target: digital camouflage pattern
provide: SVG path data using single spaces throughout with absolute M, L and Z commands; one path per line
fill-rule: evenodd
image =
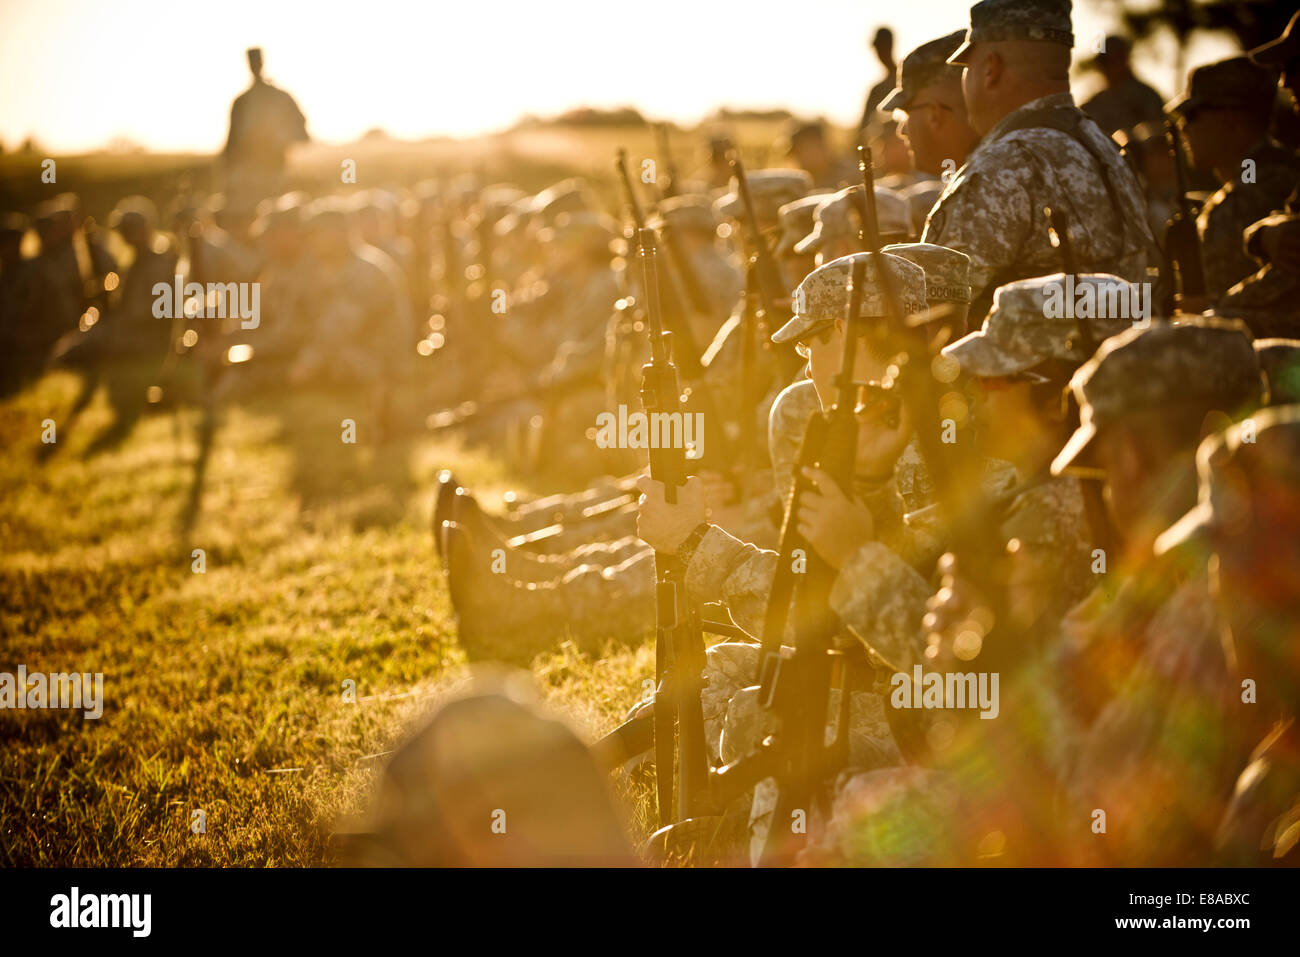
M 849 301 L 848 285 L 854 262 L 860 259 L 866 259 L 865 284 L 861 294 L 860 316 L 866 318 L 885 318 L 891 314 L 879 276 L 875 257 L 866 253 L 859 253 L 837 259 L 818 267 L 803 280 L 793 292 L 795 316 L 771 336 L 773 343 L 796 341 L 816 326 L 846 318 Z M 924 270 L 901 257 L 886 255 L 883 259 L 893 280 L 893 289 L 900 307 L 908 315 L 923 311 L 926 307 Z
M 1105 341 L 1092 358 L 1075 372 L 1070 385 L 1080 409 L 1080 425 L 1052 464 L 1053 474 L 1061 474 L 1083 451 L 1099 431 L 1109 423 L 1123 419 L 1129 413 L 1203 401 L 1231 416 L 1259 399 L 1262 387 L 1259 363 L 1244 324 L 1227 320 L 1203 319 L 1173 325 L 1159 324 L 1143 329 L 1131 329 Z
M 926 297 L 928 303 L 945 302 L 969 303 L 971 294 L 970 279 L 970 257 L 958 250 L 927 243 L 886 244 L 881 251 L 898 256 L 916 264 L 925 271 Z
M 811 230 L 794 245 L 794 251 L 800 254 L 812 254 L 820 251 L 830 243 L 847 241 L 856 244 L 861 242 L 861 221 L 860 210 L 865 188 L 861 185 L 854 185 L 822 197 L 814 213 Z M 875 191 L 878 229 L 882 242 L 888 243 L 913 235 L 911 210 L 906 200 L 893 190 L 877 185 Z
M 975 44 L 1015 40 L 1025 40 L 1049 42 L 1072 47 L 1074 40 L 1071 21 L 1072 0 L 982 0 L 972 6 L 970 12 L 970 24 L 963 43 L 949 58 L 948 63 L 964 64 L 971 49 Z
M 1205 202 L 1197 219 L 1198 230 L 1201 236 L 1207 293 L 1216 298 L 1225 296 L 1235 284 L 1250 277 L 1259 267 L 1247 251 L 1243 235 L 1250 226 L 1283 206 L 1300 178 L 1300 161 L 1295 154 L 1269 138 L 1249 149 L 1244 161 L 1253 164 L 1253 181 L 1247 181 L 1245 169 L 1226 183 Z M 1276 297 L 1276 287 L 1274 280 L 1270 286 L 1253 291 L 1248 307 L 1257 309 Z
M 812 178 L 806 171 L 787 169 L 746 170 L 747 183 L 760 222 L 776 223 L 780 206 L 806 196 L 812 189 Z M 720 218 L 741 219 L 745 216 L 743 204 L 738 191 L 734 188 L 714 202 L 714 210 Z
M 961 66 L 948 63 L 948 58 L 954 54 L 964 40 L 966 31 L 960 30 L 923 44 L 908 54 L 899 65 L 897 76 L 897 85 L 879 105 L 877 110 L 887 113 L 897 109 L 908 110 L 919 91 L 931 85 L 960 80 L 962 72 Z
M 1058 274 L 1011 283 L 997 288 L 991 309 L 981 328 L 942 349 L 942 354 L 958 361 L 964 373 L 982 377 L 1006 376 L 1032 368 L 1050 359 L 1079 363 L 1086 361 L 1093 352 L 1084 346 L 1080 320 L 1074 317 L 1074 297 L 1063 311 L 1047 308 L 1054 295 L 1059 302 L 1065 294 L 1067 276 Z M 1117 277 L 1092 274 L 1072 277 L 1076 297 L 1089 294 L 1097 305 L 1088 323 L 1096 344 L 1142 320 L 1135 316 L 1130 319 L 1130 285 Z
M 1155 241 L 1147 221 L 1145 199 L 1133 175 L 1110 140 L 1093 121 L 1078 111 L 1069 92 L 1039 98 L 1007 115 L 993 127 L 949 181 L 929 215 L 921 241 L 958 249 L 971 256 L 972 322 L 981 319 L 997 287 L 1016 280 L 1056 273 L 1061 269 L 1061 252 L 1051 245 L 1043 210 L 1046 206 L 1065 211 L 1069 217 L 1069 238 L 1079 272 L 1112 274 L 1128 282 L 1148 282 L 1147 268 L 1158 265 Z M 1021 129 L 1021 123 L 1035 123 L 1035 113 L 1046 110 L 1064 111 L 1078 121 L 1078 134 L 1091 145 L 1086 149 L 1068 133 L 1035 124 Z M 1092 154 L 1102 157 L 1119 207 L 1112 208 L 1103 174 Z

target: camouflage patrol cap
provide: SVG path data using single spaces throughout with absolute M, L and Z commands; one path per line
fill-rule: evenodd
M 558 214 L 553 226 L 543 228 L 537 235 L 539 242 L 557 245 L 561 247 L 584 249 L 595 251 L 608 249 L 611 243 L 621 235 L 617 222 L 606 214 L 588 211 Z
M 503 183 L 495 183 L 483 188 L 478 197 L 479 205 L 486 210 L 503 213 L 514 204 L 528 195 L 523 190 L 513 184 Z
M 812 177 L 806 171 L 782 168 L 747 171 L 746 180 L 760 220 L 770 223 L 777 221 L 779 208 L 784 204 L 806 196 L 812 188 Z M 738 219 L 745 215 L 742 200 L 735 186 L 713 204 L 718 217 Z
M 965 65 L 970 51 L 974 44 L 1016 40 L 1042 41 L 1072 47 L 1074 42 L 1071 21 L 1072 0 L 983 0 L 970 8 L 971 22 L 963 43 L 948 59 L 948 63 Z
M 1268 338 L 1254 341 L 1254 347 L 1269 388 L 1269 405 L 1278 405 L 1300 403 L 1300 339 Z
M 1248 55 L 1255 63 L 1276 68 L 1284 67 L 1300 58 L 1300 11 L 1297 11 L 1290 20 L 1281 35 L 1276 39 L 1249 51 Z
M 467 694 L 446 702 L 399 745 L 381 772 L 368 822 L 374 839 L 369 863 L 410 866 L 484 866 L 628 864 L 634 862 L 605 781 L 590 751 L 566 723 L 542 710 L 523 676 L 509 674 L 486 681 L 480 677 Z M 486 824 L 500 808 L 509 808 L 509 830 L 494 833 Z
M 1269 71 L 1246 56 L 1237 56 L 1201 66 L 1190 72 L 1186 91 L 1165 106 L 1168 113 L 1190 119 L 1195 112 L 1204 109 L 1266 109 L 1274 100 L 1274 80 Z
M 1101 429 L 1137 412 L 1198 404 L 1230 414 L 1259 399 L 1262 391 L 1260 368 L 1247 328 L 1241 321 L 1203 318 L 1172 324 L 1163 323 L 1127 330 L 1103 342 L 1095 355 L 1076 371 L 1069 385 L 1079 406 L 1081 423 L 1051 465 L 1052 474 L 1059 475 L 1076 460 Z
M 684 195 L 664 199 L 659 205 L 657 217 L 648 224 L 655 229 L 667 228 L 684 232 L 692 231 L 712 234 L 716 232 L 719 222 L 711 202 L 703 196 Z
M 960 67 L 948 63 L 948 59 L 963 42 L 965 31 L 960 30 L 921 45 L 906 56 L 898 68 L 897 85 L 876 108 L 881 112 L 889 113 L 896 109 L 907 110 L 919 91 L 934 84 L 952 80 L 960 81 L 962 71 Z
M 967 254 L 945 246 L 927 243 L 909 243 L 886 245 L 881 251 L 899 256 L 921 267 L 925 271 L 926 297 L 929 302 L 948 301 L 969 303 L 971 299 L 970 274 L 971 259 Z
M 0 213 L 0 236 L 22 236 L 29 229 L 29 222 L 26 216 L 16 212 Z
M 313 200 L 304 210 L 304 222 L 314 230 L 329 229 L 348 231 L 350 223 L 348 205 L 343 198 L 335 196 L 325 196 Z
M 510 204 L 496 221 L 493 228 L 494 232 L 497 236 L 504 237 L 526 228 L 532 220 L 534 196 L 525 196 Z
M 1062 273 L 1014 282 L 1000 287 L 995 291 L 991 310 L 980 329 L 945 347 L 941 353 L 957 360 L 966 374 L 987 378 L 1006 376 L 1025 371 L 1051 359 L 1081 363 L 1090 357 L 1083 347 L 1078 320 L 1071 314 L 1073 309 L 1049 309 L 1054 297 L 1059 296 L 1063 306 L 1067 277 Z M 1101 312 L 1108 312 L 1104 304 L 1126 294 L 1131 286 L 1121 278 L 1106 274 L 1080 274 L 1073 277 L 1073 289 L 1081 291 L 1085 287 L 1093 288 L 1092 301 L 1103 304 Z M 1129 327 L 1133 324 L 1126 308 L 1124 318 L 1094 317 L 1090 319 L 1092 335 L 1098 342 Z
M 69 199 L 70 194 L 60 194 L 55 197 L 44 201 L 37 205 L 33 213 L 33 219 L 36 223 L 49 222 L 61 217 L 70 217 L 74 210 L 74 205 Z
M 1209 533 L 1220 536 L 1231 533 L 1251 520 L 1253 491 L 1269 485 L 1290 491 L 1300 485 L 1300 406 L 1288 405 L 1260 410 L 1245 421 L 1205 438 L 1197 449 L 1198 504 L 1157 538 L 1154 547 L 1155 554 L 1161 555 L 1191 540 Z
M 781 206 L 778 211 L 778 219 L 782 232 L 775 250 L 776 255 L 787 255 L 794 251 L 802 239 L 813 229 L 815 212 L 824 203 L 825 194 L 817 194 L 792 201 Z
M 596 203 L 585 181 L 580 178 L 574 177 L 555 184 L 537 194 L 531 204 L 531 212 L 536 222 L 543 226 L 553 225 L 560 214 L 590 211 L 596 208 Z
M 812 231 L 795 245 L 794 251 L 800 254 L 815 253 L 827 242 L 843 239 L 858 239 L 859 227 L 855 217 L 860 215 L 864 187 L 856 184 L 824 197 L 814 213 Z M 897 194 L 883 186 L 875 186 L 878 231 L 883 242 L 907 238 L 912 235 L 910 213 L 906 202 Z M 850 214 L 855 209 L 859 212 Z
M 866 253 L 855 253 L 826 263 L 809 273 L 794 291 L 795 316 L 771 336 L 772 343 L 784 343 L 800 339 L 812 329 L 837 319 L 845 318 L 848 305 L 848 287 L 854 262 L 860 258 L 867 261 L 860 317 L 881 318 L 889 314 L 874 255 Z M 887 266 L 900 307 L 908 316 L 925 310 L 925 274 L 922 268 L 898 256 L 885 254 L 881 257 Z
M 309 201 L 306 193 L 294 191 L 264 200 L 257 206 L 257 218 L 250 228 L 250 235 L 255 238 L 262 236 L 269 230 L 275 228 L 300 226 L 304 219 L 304 211 Z
M 109 229 L 117 230 L 133 221 L 152 229 L 157 223 L 157 209 L 154 203 L 146 197 L 138 195 L 133 195 L 124 198 L 118 203 L 110 214 L 108 221 Z

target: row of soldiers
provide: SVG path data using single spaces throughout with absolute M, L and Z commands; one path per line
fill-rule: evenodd
M 721 444 L 707 437 L 680 488 L 634 474 L 490 514 L 450 472 L 440 476 L 433 527 L 465 645 L 483 656 L 522 658 L 565 635 L 592 643 L 649 632 L 665 609 L 656 599 L 656 561 L 675 558 L 691 603 L 723 609 L 729 626 L 703 660 L 702 709 L 710 764 L 724 767 L 782 730 L 761 698 L 759 634 L 783 557 L 773 547 L 785 518 L 833 572 L 829 602 L 850 645 L 845 761 L 818 785 L 804 861 L 848 863 L 1294 863 L 1300 771 L 1294 717 L 1300 700 L 1294 617 L 1300 427 L 1300 326 L 1295 309 L 1297 157 L 1267 135 L 1275 84 L 1294 96 L 1300 45 L 1296 19 L 1274 44 L 1191 72 L 1187 91 L 1167 108 L 1195 167 L 1221 180 L 1195 217 L 1206 286 L 1190 287 L 1191 262 L 1169 262 L 1141 164 L 1075 106 L 1067 81 L 1073 38 L 1069 0 L 981 0 L 968 27 L 925 44 L 905 57 L 882 109 L 898 111 L 917 169 L 938 177 L 927 200 L 864 185 L 818 194 L 806 172 L 739 169 L 727 196 L 663 199 L 655 222 L 663 246 L 698 221 L 696 255 L 716 264 L 714 305 L 736 297 L 728 320 L 706 308 L 681 308 L 674 334 L 686 405 L 722 419 Z M 613 319 L 580 323 L 554 350 L 605 351 L 608 397 L 631 400 L 648 290 L 615 262 Z M 798 463 L 808 421 L 833 404 L 843 356 L 862 389 L 853 487 Z M 792 822 L 774 819 L 776 785 L 767 779 L 720 813 L 739 824 L 717 856 L 734 860 Z M 963 671 L 993 685 L 979 712 L 922 697 Z M 644 739 L 615 733 L 595 746 L 592 759 L 609 766 L 646 760 Z M 902 381 L 912 376 L 935 401 L 946 438 L 927 436 Z M 663 314 L 686 297 L 680 260 L 670 256 Z M 664 708 L 663 688 L 634 705 L 627 728 Z M 770 253 L 787 296 L 764 296 L 761 272 Z M 561 424 L 560 455 L 578 455 L 589 436 Z M 587 207 L 555 214 L 552 231 L 592 222 Z M 847 305 L 858 301 L 864 336 L 848 342 Z M 766 455 L 743 438 L 756 421 L 766 428 Z M 905 334 L 924 338 L 923 362 L 901 348 Z M 966 450 L 963 459 L 934 459 L 942 444 Z M 561 782 L 531 777 L 540 800 Z M 763 349 L 746 333 L 767 323 Z M 851 299 L 848 279 L 857 265 L 863 278 Z M 611 861 L 621 848 L 596 840 Z

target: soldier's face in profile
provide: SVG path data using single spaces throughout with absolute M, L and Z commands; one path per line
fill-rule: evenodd
M 1181 124 L 1187 161 L 1190 166 L 1199 170 L 1209 170 L 1211 151 L 1209 139 L 1214 133 L 1208 110 L 1199 110 L 1184 118 Z
M 930 103 L 921 102 L 922 97 L 918 96 L 917 101 L 906 111 L 897 111 L 904 117 L 898 128 L 899 137 L 907 144 L 914 164 L 918 170 L 937 175 L 941 170 L 942 157 L 936 155 L 934 121 L 934 106 Z
M 984 76 L 987 53 L 981 47 L 975 46 L 968 55 L 968 61 L 963 70 L 962 77 L 962 94 L 967 109 L 968 119 L 973 128 L 983 135 L 990 127 L 983 122 L 986 89 Z

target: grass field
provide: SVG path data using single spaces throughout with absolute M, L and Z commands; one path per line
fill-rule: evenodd
M 378 445 L 360 421 L 356 446 L 341 444 L 339 422 L 357 413 L 326 393 L 235 404 L 221 418 L 200 488 L 196 521 L 186 529 L 199 449 L 200 412 L 184 405 L 145 417 L 121 447 L 87 456 L 87 448 L 111 414 L 101 395 L 70 432 L 64 428 L 78 383 L 72 373 L 54 373 L 0 404 L 0 672 L 103 672 L 105 711 L 98 721 L 59 709 L 0 713 L 0 865 L 324 865 L 339 859 L 328 837 L 337 820 L 360 811 L 384 756 L 419 716 L 466 679 L 468 667 L 428 529 L 435 474 L 448 466 L 492 508 L 506 489 L 542 494 L 581 487 L 573 475 L 520 481 L 490 455 L 412 427 Z M 336 190 L 341 159 L 356 159 L 359 187 L 406 184 L 465 171 L 536 190 L 569 175 L 586 175 L 612 213 L 621 208 L 612 163 L 618 145 L 635 157 L 655 155 L 648 127 L 582 128 L 543 125 L 463 142 L 312 144 L 292 157 L 291 183 L 316 192 Z M 185 178 L 200 191 L 210 184 L 210 157 L 101 154 L 59 158 L 57 183 L 41 183 L 39 154 L 0 155 L 0 208 L 26 209 L 54 193 L 73 190 L 101 223 L 121 196 L 143 192 L 165 208 Z M 653 670 L 653 644 L 619 634 L 595 654 L 560 641 L 529 664 L 542 694 L 591 741 L 619 721 Z M 616 781 L 634 839 L 651 831 L 648 783 Z M 780 123 L 759 120 L 731 128 L 753 166 L 769 155 Z M 674 138 L 678 164 L 686 174 L 700 161 L 700 131 Z M 53 456 L 38 462 L 45 419 L 59 428 Z M 439 404 L 426 395 L 407 402 L 410 424 Z M 195 809 L 206 813 L 206 834 L 190 831 Z M 205 551 L 206 572 L 192 571 L 194 548 Z M 348 679 L 356 682 L 356 704 L 342 699 Z
M 198 412 L 184 409 L 147 416 L 119 449 L 83 459 L 85 448 L 110 414 L 100 398 L 44 464 L 36 461 L 44 418 L 62 419 L 77 385 L 71 374 L 53 374 L 0 406 L 0 672 L 104 672 L 105 713 L 99 721 L 61 710 L 7 711 L 0 722 L 0 859 L 3 865 L 326 865 L 337 859 L 328 835 L 340 816 L 360 810 L 379 766 L 413 720 L 466 678 L 466 663 L 428 531 L 434 475 L 449 464 L 490 502 L 513 483 L 492 458 L 416 431 L 378 446 L 367 443 L 363 423 L 355 446 L 341 443 L 339 423 L 349 411 L 326 394 L 230 407 L 217 431 L 193 529 L 180 531 L 197 455 Z M 616 724 L 652 667 L 652 649 L 618 644 L 593 657 L 561 642 L 531 663 L 540 690 L 589 740 Z M 626 805 L 634 833 L 646 833 L 644 786 L 628 786 Z M 207 815 L 206 834 L 191 833 L 196 808 Z M 206 573 L 192 571 L 195 548 L 205 551 Z M 356 681 L 356 703 L 344 702 L 344 680 Z

